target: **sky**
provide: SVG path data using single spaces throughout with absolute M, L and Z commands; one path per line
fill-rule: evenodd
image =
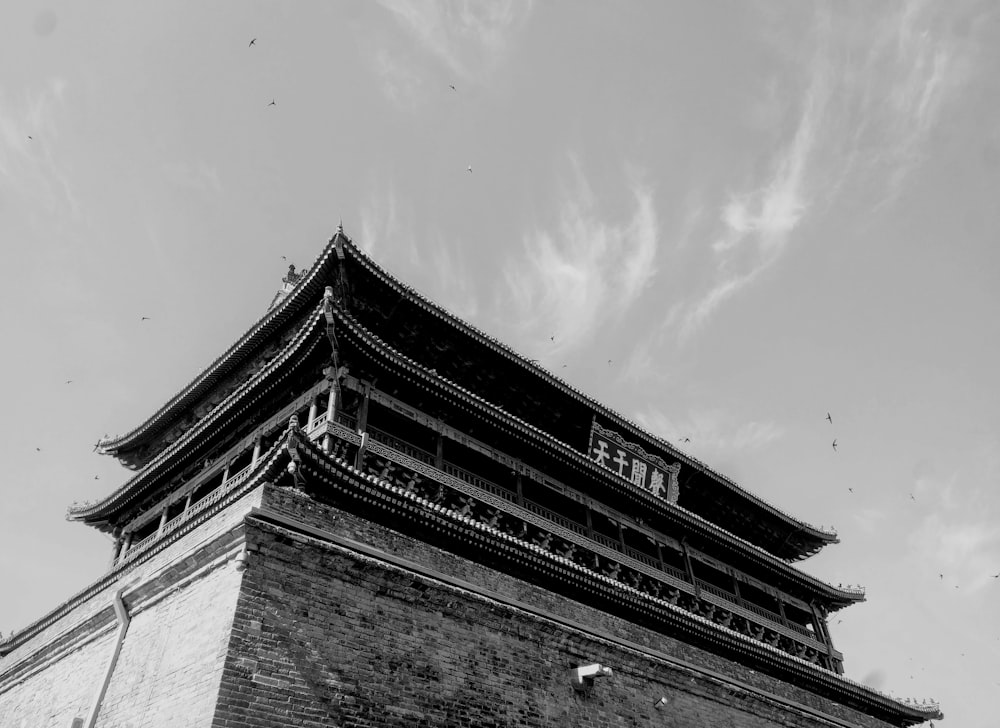
M 993 728 L 1000 689 L 1000 360 L 1000 9 L 988 2 L 431 2 L 32 2 L 7 0 L 0 9 L 0 330 L 0 451 L 5 467 L 0 525 L 0 633 L 22 628 L 101 576 L 112 552 L 109 537 L 64 519 L 69 503 L 107 496 L 130 475 L 111 458 L 92 452 L 97 438 L 135 428 L 215 359 L 264 313 L 289 262 L 309 266 L 338 226 L 397 277 L 585 392 L 803 521 L 835 527 L 842 541 L 799 565 L 827 582 L 864 585 L 868 600 L 834 615 L 830 628 L 849 677 L 896 696 L 939 700 L 949 726 Z

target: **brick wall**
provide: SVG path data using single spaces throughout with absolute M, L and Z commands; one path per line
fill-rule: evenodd
M 290 491 L 266 489 L 262 505 L 307 524 L 300 528 L 252 519 L 245 527 L 249 556 L 221 685 L 214 726 L 327 725 L 359 726 L 466 725 L 503 726 L 780 726 L 854 725 L 876 727 L 886 724 L 708 653 L 422 543 Z M 594 661 L 613 667 L 614 677 L 598 681 L 590 694 L 574 692 L 568 675 L 572 667 Z M 786 702 L 745 692 L 664 656 L 725 673 Z M 392 559 L 353 549 L 342 539 L 352 539 L 384 550 Z M 405 565 L 404 558 L 453 579 L 439 579 Z M 310 525 L 336 534 L 332 540 L 307 531 Z M 669 699 L 666 708 L 653 708 L 662 695 Z M 499 592 L 509 600 L 491 599 L 487 591 Z M 830 716 L 833 722 L 819 719 L 816 712 Z
M 213 566 L 190 582 L 139 611 L 132 618 L 113 677 L 98 716 L 98 728 L 151 728 L 156 726 L 181 728 L 210 725 L 242 574 L 236 570 L 231 558 Z
M 27 629 L 23 643 L 0 659 L 0 728 L 69 728 L 73 717 L 86 717 L 105 672 L 117 624 L 112 605 L 116 590 L 126 584 L 125 603 L 132 618 L 97 726 L 158 726 L 209 725 L 241 575 L 232 568 L 231 555 L 242 543 L 242 521 L 247 511 L 259 502 L 260 489 L 170 542 L 149 557 L 112 571 Z M 172 709 L 173 705 L 183 706 L 184 714 Z

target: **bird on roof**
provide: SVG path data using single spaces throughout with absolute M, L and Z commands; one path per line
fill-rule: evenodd
M 689 437 L 686 437 L 682 439 L 681 438 L 680 442 L 687 443 L 691 442 Z
M 837 449 L 837 439 L 835 439 L 832 443 L 832 447 L 835 452 Z
M 832 423 L 832 418 L 830 413 L 828 411 L 826 418 L 830 423 L 831 425 Z
M 253 38 L 249 43 L 248 47 L 250 47 L 254 46 L 257 40 L 257 38 Z

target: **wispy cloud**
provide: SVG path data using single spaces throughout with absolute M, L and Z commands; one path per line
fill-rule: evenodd
M 995 445 L 989 443 L 979 451 L 976 458 L 963 464 L 960 469 L 943 476 L 934 471 L 933 467 L 925 467 L 915 475 L 913 486 L 914 506 L 923 512 L 919 527 L 910 535 L 911 550 L 920 563 L 929 565 L 932 572 L 943 574 L 947 583 L 958 587 L 963 595 L 972 594 L 995 582 L 992 575 L 1000 572 L 1000 511 L 993 487 L 981 487 L 978 483 L 993 483 L 1000 474 L 1000 464 Z
M 866 67 L 864 97 L 858 128 L 881 143 L 868 164 L 885 170 L 887 174 L 886 194 L 880 204 L 888 203 L 900 193 L 905 179 L 923 160 L 928 136 L 937 123 L 949 97 L 966 82 L 970 69 L 970 48 L 964 40 L 950 34 L 938 8 L 926 2 L 913 1 L 905 4 L 875 27 Z
M 396 196 L 393 188 L 389 187 L 382 193 L 370 195 L 368 201 L 363 206 L 360 212 L 361 222 L 360 238 L 356 242 L 370 255 L 374 255 L 376 250 L 398 240 L 403 232 L 397 207 Z M 412 241 L 408 247 L 413 248 Z
M 164 164 L 163 171 L 167 179 L 176 186 L 202 194 L 217 193 L 221 192 L 223 188 L 217 169 L 203 160 L 193 164 L 184 162 L 168 162 Z
M 383 47 L 376 50 L 372 59 L 374 69 L 380 81 L 383 92 L 390 102 L 402 109 L 411 110 L 418 106 L 421 90 L 423 86 L 423 77 L 414 70 L 413 64 L 401 58 L 397 52 L 387 47 Z
M 534 350 L 541 345 L 554 354 L 574 348 L 590 340 L 602 324 L 618 317 L 634 303 L 655 274 L 658 223 L 650 190 L 640 185 L 633 185 L 634 210 L 630 218 L 618 224 L 604 219 L 584 177 L 577 168 L 576 186 L 563 200 L 555 229 L 537 230 L 526 236 L 519 254 L 507 264 L 503 274 L 504 290 L 501 308 L 513 313 L 502 318 L 517 321 L 518 329 L 513 338 Z
M 691 411 L 680 417 L 672 417 L 658 409 L 647 409 L 635 415 L 636 420 L 647 430 L 669 441 L 682 449 L 703 454 L 718 454 L 759 450 L 782 438 L 785 433 L 784 428 L 774 422 L 754 420 L 742 421 L 731 413 L 716 409 Z
M 473 0 L 426 0 L 418 3 L 405 0 L 380 0 L 381 5 L 391 12 L 405 29 L 415 37 L 420 45 L 442 61 L 451 73 L 464 80 L 472 80 L 493 69 L 505 54 L 511 32 L 523 23 L 531 13 L 532 3 L 528 0 L 510 0 L 495 2 L 477 2 Z
M 66 210 L 74 217 L 78 216 L 81 208 L 66 172 L 56 154 L 59 127 L 57 120 L 64 102 L 67 86 L 63 79 L 51 78 L 40 87 L 26 92 L 19 101 L 0 94 L 0 184 L 6 184 L 37 214 L 49 216 Z
M 702 294 L 687 304 L 680 322 L 680 337 L 684 339 L 700 329 L 717 309 L 751 282 L 781 256 L 793 231 L 802 220 L 810 204 L 808 182 L 806 172 L 817 141 L 822 116 L 830 95 L 829 75 L 823 59 L 815 62 L 810 86 L 805 96 L 794 136 L 775 155 L 770 176 L 758 186 L 732 194 L 720 211 L 721 230 L 711 247 L 716 258 L 714 279 Z
M 439 238 L 436 244 L 429 246 L 425 268 L 433 272 L 435 279 L 432 285 L 435 292 L 434 297 L 453 313 L 466 321 L 475 322 L 479 312 L 478 281 L 464 265 L 460 256 L 456 255 L 443 239 Z
M 949 100 L 969 77 L 973 51 L 966 41 L 953 35 L 936 6 L 918 1 L 895 6 L 873 20 L 871 10 L 818 14 L 797 103 L 790 103 L 770 79 L 766 88 L 776 110 L 798 109 L 790 135 L 769 152 L 768 174 L 748 183 L 743 179 L 721 200 L 716 230 L 707 237 L 713 259 L 710 276 L 684 301 L 676 323 L 681 341 L 699 331 L 725 303 L 729 302 L 780 259 L 790 244 L 799 238 L 798 229 L 815 213 L 829 210 L 842 190 L 864 188 L 868 199 L 889 203 L 901 192 L 904 181 L 925 156 L 927 143 Z M 755 120 L 763 113 L 755 108 L 750 115 Z

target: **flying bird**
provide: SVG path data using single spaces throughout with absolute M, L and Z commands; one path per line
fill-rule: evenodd
M 472 173 L 473 170 L 471 165 L 470 164 L 467 168 L 467 171 L 470 173 Z
M 854 492 L 852 487 L 850 487 L 848 488 L 849 492 L 853 493 Z
M 73 380 L 66 380 L 66 382 L 64 383 L 68 384 L 72 383 Z
M 95 475 L 94 478 L 96 480 L 100 480 L 99 475 Z
M 30 135 L 28 135 L 27 138 L 29 140 L 33 140 L 33 137 Z
M 835 439 L 832 443 L 832 447 L 835 452 L 837 449 L 837 439 Z
M 943 580 L 943 573 L 942 573 L 940 574 L 939 575 L 939 579 Z
M 553 335 L 551 336 L 550 337 L 550 341 L 554 342 L 554 335 Z
M 612 364 L 612 360 L 610 358 L 607 363 L 610 366 Z
M 995 579 L 1000 578 L 1000 573 L 998 573 L 991 576 Z
M 690 442 L 690 438 L 688 437 L 686 437 L 679 441 L 684 443 L 688 443 Z
M 911 500 L 915 501 L 915 498 L 913 494 L 910 494 L 910 496 Z
M 457 90 L 455 86 L 456 85 L 453 85 L 449 84 L 449 88 L 454 91 L 458 91 Z
M 248 47 L 250 47 L 254 46 L 257 40 L 257 38 L 253 38 L 249 43 Z
M 36 449 L 35 447 L 36 452 L 41 452 L 41 448 L 36 447 Z
M 142 323 L 142 321 L 151 320 L 150 317 L 144 316 L 142 316 L 140 320 Z
M 832 423 L 832 418 L 830 413 L 828 411 L 826 418 L 830 423 L 831 425 Z
M 272 101 L 266 106 L 276 106 L 276 102 L 273 98 Z
M 283 260 L 287 261 L 287 257 L 282 255 L 281 258 Z

